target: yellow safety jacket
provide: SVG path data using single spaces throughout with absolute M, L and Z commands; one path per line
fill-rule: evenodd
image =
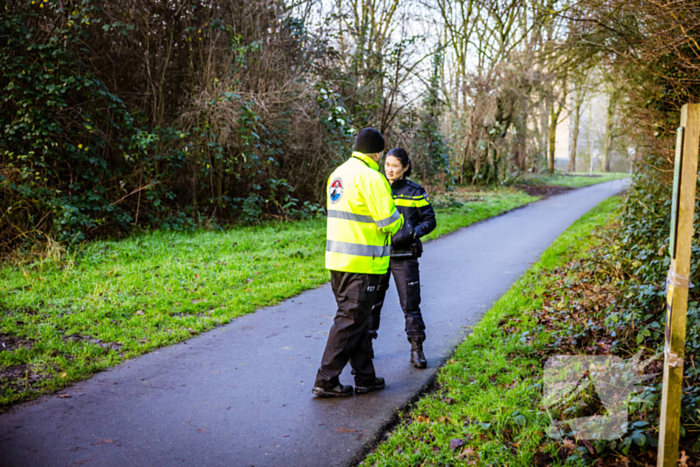
M 391 235 L 397 232 L 403 225 L 403 217 L 396 209 L 389 184 L 383 175 L 379 172 L 377 163 L 365 154 L 354 152 L 351 158 L 335 170 L 328 179 L 327 190 L 327 223 L 326 268 L 332 270 L 356 273 L 385 274 L 389 267 Z

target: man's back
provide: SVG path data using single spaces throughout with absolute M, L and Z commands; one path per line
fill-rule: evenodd
M 327 227 L 326 268 L 333 270 L 359 273 L 384 274 L 388 267 L 390 248 L 390 235 L 401 227 L 402 219 L 394 204 L 389 185 L 385 178 L 378 171 L 377 163 L 364 154 L 354 153 L 352 157 L 333 172 L 328 180 L 327 213 Z

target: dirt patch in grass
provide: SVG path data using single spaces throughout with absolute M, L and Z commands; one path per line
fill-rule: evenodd
M 548 185 L 540 185 L 520 184 L 516 186 L 516 188 L 525 192 L 531 196 L 542 196 L 543 198 L 547 198 L 556 195 L 572 190 L 573 188 L 564 186 Z
M 205 312 L 195 313 L 185 312 L 173 313 L 169 316 L 180 318 L 196 317 L 200 318 L 207 315 L 211 313 L 211 310 L 210 312 Z
M 0 368 L 0 397 L 11 390 L 22 391 L 31 391 L 43 380 L 50 378 L 50 374 L 38 373 L 33 370 L 30 365 L 17 365 L 6 368 Z
M 99 339 L 86 336 L 77 335 L 73 334 L 74 335 L 69 335 L 62 338 L 66 341 L 81 342 L 88 342 L 95 345 L 107 350 L 113 350 L 118 352 L 122 349 L 122 344 L 118 343 L 110 342 L 104 342 Z
M 34 340 L 30 339 L 24 339 L 14 336 L 0 333 L 0 352 L 7 351 L 13 351 L 19 348 L 25 348 L 30 349 L 34 344 Z
M 32 372 L 29 365 L 16 365 L 18 366 L 7 367 L 9 368 L 0 369 L 0 384 L 26 377 L 29 378 Z

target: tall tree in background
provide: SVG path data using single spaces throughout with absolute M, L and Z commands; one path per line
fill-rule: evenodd
M 582 107 L 586 96 L 585 83 L 580 82 L 583 80 L 579 79 L 574 81 L 573 87 L 574 85 L 572 100 L 572 108 L 571 112 L 572 116 L 572 127 L 571 144 L 569 154 L 569 159 L 568 172 L 576 172 L 577 153 L 579 134 Z
M 354 117 L 354 121 L 360 126 L 375 126 L 383 132 L 390 131 L 397 114 L 409 98 L 404 91 L 413 77 L 416 68 L 425 56 L 419 58 L 414 50 L 419 38 L 411 33 L 407 23 L 411 20 L 410 3 L 397 0 L 335 0 L 333 13 L 327 23 L 335 25 L 336 46 L 338 51 L 336 69 L 331 71 L 331 78 L 338 83 L 339 92 Z
M 568 172 L 575 172 L 577 166 L 578 146 L 583 108 L 586 102 L 592 107 L 591 99 L 595 96 L 600 84 L 598 65 L 595 55 L 587 54 L 582 55 L 576 54 L 576 58 L 571 69 L 572 92 L 570 100 L 571 126 L 571 143 L 569 155 L 569 161 Z M 588 122 L 588 139 L 590 136 L 590 127 L 592 123 L 589 115 Z M 590 147 L 587 147 L 587 152 L 590 157 Z
M 442 114 L 443 104 L 440 98 L 440 88 L 443 66 L 443 53 L 442 46 L 438 44 L 432 60 L 432 72 L 428 82 L 428 87 L 423 100 L 419 123 L 416 133 L 413 139 L 412 151 L 415 164 L 419 169 L 424 183 L 449 187 L 452 183 L 449 155 L 449 146 L 442 134 L 440 118 Z
M 614 140 L 617 134 L 615 123 L 616 110 L 620 93 L 619 89 L 612 89 L 609 95 L 606 117 L 605 133 L 603 143 L 601 169 L 605 172 L 610 172 L 611 166 L 611 153 L 613 146 Z
M 446 81 L 458 85 L 453 89 L 445 90 L 450 125 L 455 135 L 455 161 L 461 181 L 466 181 L 465 174 L 474 182 L 503 181 L 514 175 L 536 169 L 538 162 L 553 157 L 556 127 L 566 108 L 566 98 L 569 89 L 566 84 L 568 69 L 572 64 L 561 46 L 566 40 L 566 20 L 554 13 L 556 4 L 548 0 L 488 1 L 484 2 L 435 0 L 431 5 L 448 41 L 447 68 L 453 75 Z

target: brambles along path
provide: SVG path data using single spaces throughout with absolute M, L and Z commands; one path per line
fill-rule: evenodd
M 51 396 L 15 407 L 0 417 L 0 465 L 190 465 L 344 465 L 354 460 L 397 410 L 421 390 L 460 341 L 466 326 L 474 325 L 490 306 L 571 223 L 604 199 L 622 190 L 628 181 L 613 181 L 555 196 L 428 243 L 421 261 L 424 315 L 427 327 L 426 354 L 430 365 L 427 370 L 414 370 L 409 363 L 409 346 L 403 330 L 403 318 L 393 286 L 389 291 L 375 348 L 377 374 L 387 379 L 387 389 L 376 393 L 337 400 L 316 399 L 310 392 L 335 309 L 334 299 L 328 285 L 304 293 L 273 307 L 262 309 L 187 342 L 158 350 Z M 352 383 L 349 366 L 341 378 L 344 383 Z

